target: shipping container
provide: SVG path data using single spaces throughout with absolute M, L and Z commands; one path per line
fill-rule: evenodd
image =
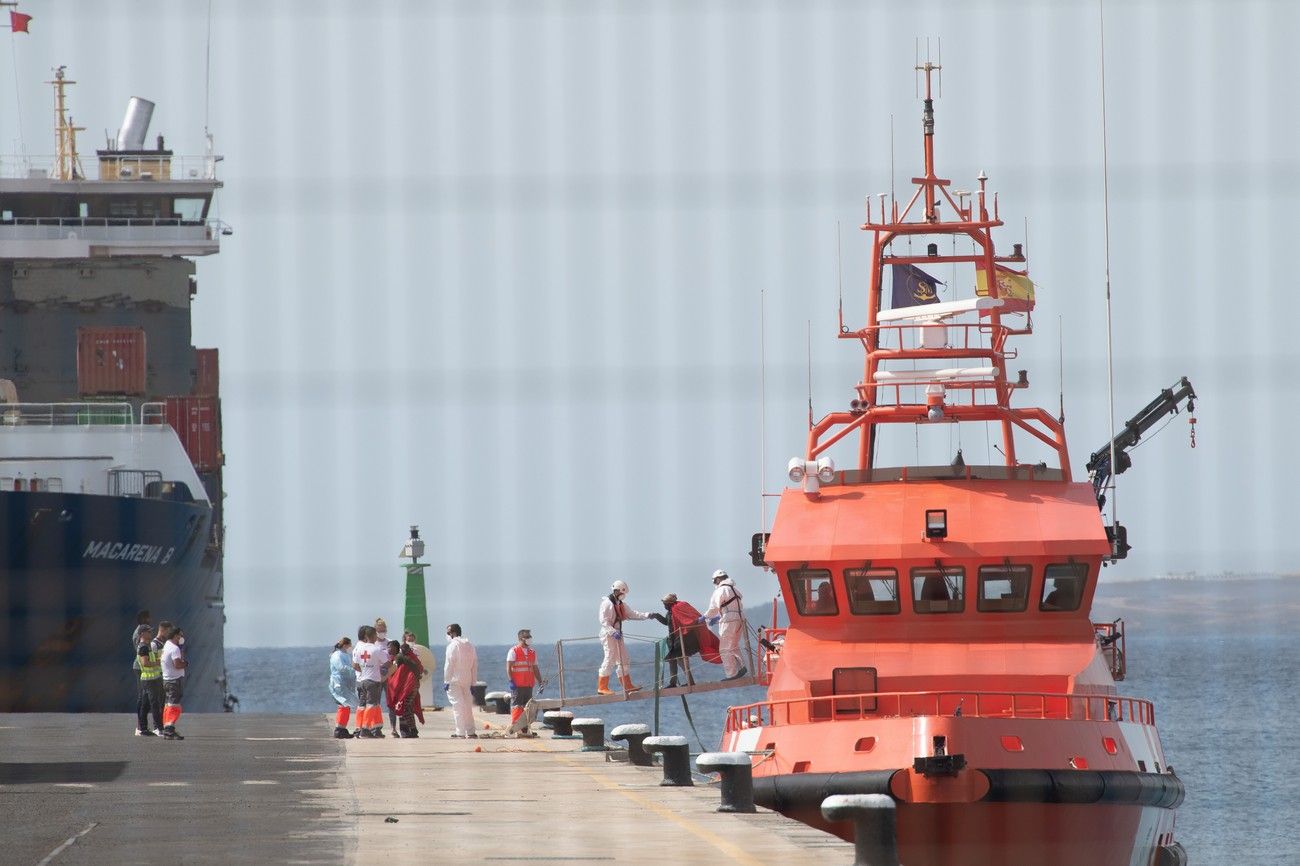
M 139 396 L 146 393 L 146 336 L 143 328 L 133 327 L 100 326 L 77 328 L 77 364 L 79 393 L 84 396 L 119 395 Z
M 219 368 L 218 349 L 195 349 L 196 363 L 196 376 L 193 394 L 197 396 L 219 396 Z
M 218 398 L 210 396 L 171 396 L 165 398 L 165 419 L 178 435 L 196 470 L 203 472 L 218 469 L 224 460 L 221 450 L 220 402 Z

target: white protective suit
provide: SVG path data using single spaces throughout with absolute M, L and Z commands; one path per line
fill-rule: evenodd
M 450 686 L 447 692 L 453 713 L 455 735 L 466 736 L 475 733 L 471 687 L 477 680 L 477 659 L 475 647 L 464 636 L 457 636 L 448 642 L 444 666 L 444 682 Z
M 625 642 L 621 635 L 623 621 L 629 620 L 649 620 L 649 614 L 640 612 L 630 608 L 621 598 L 615 603 L 610 594 L 601 600 L 599 611 L 600 630 L 599 635 L 604 653 L 602 662 L 598 672 L 601 677 L 608 677 L 616 664 L 621 677 L 630 676 L 629 662 Z M 616 639 L 615 632 L 620 634 Z
M 742 605 L 742 599 L 730 577 L 718 583 L 710 599 L 708 609 L 703 615 L 706 620 L 715 617 L 720 617 L 719 634 L 720 650 L 725 677 L 734 677 L 743 665 L 743 661 L 740 650 L 740 643 L 745 628 Z

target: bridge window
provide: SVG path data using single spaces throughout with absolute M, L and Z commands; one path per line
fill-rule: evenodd
M 807 616 L 826 616 L 838 614 L 838 606 L 830 571 L 826 569 L 794 569 L 789 572 L 790 591 L 799 614 Z
M 1084 586 L 1089 569 L 1085 563 L 1064 563 L 1048 565 L 1045 570 L 1043 594 L 1039 610 L 1048 611 L 1074 611 L 1078 609 L 1082 601 Z
M 900 609 L 897 572 L 893 569 L 874 569 L 857 568 L 844 570 L 844 575 L 850 609 L 852 613 L 870 615 L 899 613 Z
M 913 604 L 915 613 L 955 613 L 964 611 L 964 567 L 926 567 L 911 569 Z
M 982 612 L 1020 612 L 1025 610 L 1027 606 L 1031 573 L 1031 567 L 1027 565 L 987 565 L 979 567 L 979 594 L 977 600 L 977 609 Z

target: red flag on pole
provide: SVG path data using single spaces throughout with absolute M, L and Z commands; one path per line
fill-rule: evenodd
M 10 10 L 9 14 L 11 22 L 11 29 L 14 33 L 19 32 L 29 33 L 28 25 L 33 16 Z

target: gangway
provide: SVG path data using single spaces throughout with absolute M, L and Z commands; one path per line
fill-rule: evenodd
M 739 688 L 765 685 L 769 680 L 772 657 L 768 652 L 754 653 L 751 641 L 751 629 L 747 628 L 740 650 L 746 675 L 730 679 L 694 681 L 695 672 L 716 666 L 696 661 L 693 674 L 690 656 L 677 662 L 682 672 L 678 676 L 686 684 L 670 685 L 666 655 L 667 640 L 650 638 L 624 633 L 624 641 L 629 644 L 629 661 L 633 671 L 651 666 L 653 672 L 643 687 L 633 691 L 618 690 L 606 695 L 571 691 L 579 676 L 594 685 L 596 666 L 573 663 L 577 646 L 587 644 L 590 657 L 598 659 L 590 645 L 599 641 L 596 637 L 570 638 L 555 643 L 555 677 L 545 681 L 527 705 L 521 718 L 510 726 L 509 732 L 516 733 L 535 722 L 541 712 L 572 707 L 584 707 L 668 698 Z M 552 681 L 556 684 L 559 694 L 542 694 Z M 645 660 L 646 652 L 653 645 L 653 660 Z M 766 630 L 759 628 L 758 636 L 761 643 Z M 633 647 L 640 647 L 643 652 L 633 653 Z

